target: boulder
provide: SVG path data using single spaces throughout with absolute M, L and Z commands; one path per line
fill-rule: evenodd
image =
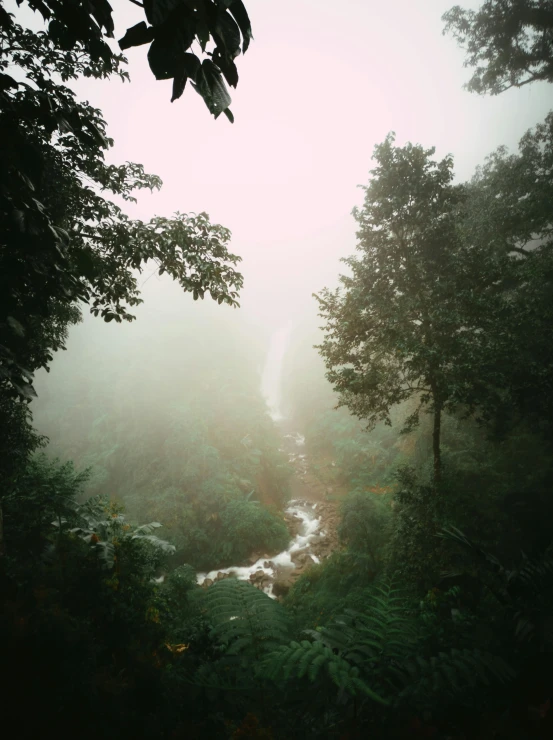
M 216 581 L 220 581 L 227 578 L 232 577 L 230 573 L 218 572 L 216 577 L 215 580 Z
M 301 550 L 291 554 L 291 558 L 296 566 L 305 566 L 311 560 L 309 553 L 305 550 Z
M 273 594 L 277 597 L 281 597 L 286 595 L 289 591 L 294 582 L 293 580 L 286 577 L 282 577 L 276 579 L 273 584 Z
M 266 577 L 266 573 L 261 569 L 260 569 L 255 572 L 251 574 L 249 579 L 251 583 L 257 583 L 265 579 Z
M 202 587 L 206 588 L 212 585 L 213 585 L 214 581 L 212 579 L 208 578 L 207 578 L 203 581 L 202 586 Z

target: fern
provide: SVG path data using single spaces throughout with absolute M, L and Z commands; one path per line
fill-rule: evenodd
M 272 599 L 263 592 L 246 582 L 233 578 L 229 578 L 214 584 L 205 591 L 204 601 L 208 618 L 212 625 L 212 636 L 223 646 L 226 655 L 248 655 L 259 660 L 263 654 L 273 649 L 287 640 L 289 636 L 289 627 L 288 618 L 281 604 Z
M 453 527 L 442 531 L 440 536 L 460 544 L 478 558 L 485 568 L 496 579 L 492 585 L 480 575 L 481 580 L 506 608 L 511 615 L 514 622 L 514 635 L 520 641 L 528 641 L 536 639 L 542 647 L 549 649 L 553 646 L 553 563 L 553 554 L 546 552 L 541 560 L 529 559 L 523 552 L 521 561 L 517 568 L 510 569 L 501 564 L 495 556 L 483 550 L 463 534 L 459 529 Z
M 418 656 L 407 661 L 403 665 L 404 677 L 403 675 L 404 688 L 398 693 L 398 700 L 425 702 L 431 697 L 434 704 L 438 701 L 462 701 L 463 697 L 469 697 L 477 690 L 492 683 L 506 684 L 515 678 L 515 672 L 503 659 L 483 651 L 465 649 L 461 650 L 453 649 L 447 652 L 442 652 L 429 659 Z
M 515 677 L 512 668 L 500 658 L 478 650 L 451 650 L 430 658 L 424 657 L 423 641 L 407 611 L 405 595 L 391 582 L 384 582 L 373 587 L 366 609 L 362 612 L 348 611 L 327 626 L 304 632 L 313 639 L 291 643 L 274 651 L 265 661 L 265 673 L 268 678 L 278 682 L 300 679 L 322 683 L 327 681 L 339 688 L 339 697 L 366 697 L 381 704 L 394 705 L 407 703 L 425 704 L 431 696 L 433 701 L 463 701 L 479 687 L 493 683 L 505 684 Z
M 339 689 L 341 695 L 357 696 L 364 695 L 375 701 L 385 704 L 390 703 L 370 688 L 361 676 L 358 668 L 319 641 L 311 642 L 307 640 L 299 642 L 292 642 L 287 646 L 281 647 L 270 655 L 265 665 L 265 675 L 274 681 L 284 679 L 308 677 L 311 682 L 315 682 L 324 675 Z
M 312 682 L 327 677 L 340 689 L 341 694 L 352 696 L 364 695 L 375 701 L 386 704 L 391 702 L 385 695 L 393 686 L 392 677 L 398 671 L 396 665 L 410 655 L 418 640 L 410 618 L 406 614 L 404 593 L 391 581 L 383 581 L 380 585 L 374 584 L 364 612 L 349 610 L 328 625 L 317 630 L 306 630 L 305 634 L 310 636 L 314 641 L 304 640 L 279 649 L 269 657 L 266 668 L 267 676 L 274 680 L 306 677 Z

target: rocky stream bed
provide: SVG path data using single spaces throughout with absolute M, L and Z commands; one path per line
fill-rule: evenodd
M 294 469 L 294 478 L 292 482 L 292 490 L 295 496 L 289 503 L 284 513 L 284 520 L 289 530 L 291 539 L 287 549 L 277 554 L 263 553 L 253 553 L 246 564 L 220 569 L 197 575 L 198 583 L 204 587 L 208 587 L 215 582 L 232 576 L 248 581 L 274 598 L 284 596 L 293 584 L 308 568 L 329 556 L 339 545 L 337 533 L 338 518 L 338 504 L 323 499 L 324 492 L 311 480 L 307 458 L 303 451 L 305 439 L 300 434 L 288 434 L 284 436 L 283 446 Z

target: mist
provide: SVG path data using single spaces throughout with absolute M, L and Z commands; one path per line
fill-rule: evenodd
M 85 737 L 204 738 L 408 738 L 417 733 L 444 739 L 550 737 L 553 730 L 552 638 L 553 328 L 553 133 L 551 53 L 553 14 L 550 0 L 467 0 L 460 10 L 445 0 L 421 2 L 182 0 L 79 4 L 65 0 L 0 0 L 0 105 L 2 116 L 0 291 L 0 564 L 9 670 L 15 675 L 7 704 L 32 703 L 28 718 L 13 717 L 25 733 L 51 728 L 62 739 L 86 724 Z

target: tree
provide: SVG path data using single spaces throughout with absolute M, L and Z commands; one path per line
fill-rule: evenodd
M 475 70 L 466 88 L 473 92 L 496 95 L 512 87 L 521 87 L 536 81 L 553 82 L 553 0 L 486 0 L 479 10 L 465 10 L 456 5 L 442 17 L 446 24 L 445 32 L 451 32 L 460 45 L 466 49 L 468 55 L 465 65 Z
M 431 160 L 434 150 L 411 145 L 396 148 L 392 134 L 373 151 L 376 164 L 370 184 L 366 187 L 364 205 L 353 213 L 359 225 L 358 246 L 361 256 L 344 260 L 351 270 L 351 276 L 340 276 L 343 289 L 325 290 L 317 298 L 326 325 L 324 342 L 318 347 L 328 369 L 327 376 L 339 395 L 339 405 L 345 405 L 372 428 L 379 420 L 390 424 L 390 408 L 413 396 L 419 398 L 419 406 L 405 426 L 410 430 L 418 421 L 420 410 L 426 407 L 433 415 L 434 479 L 439 481 L 441 468 L 440 435 L 442 412 L 457 403 L 459 389 L 463 382 L 460 367 L 465 344 L 462 329 L 467 327 L 457 304 L 457 295 L 468 287 L 460 266 L 460 244 L 455 224 L 456 212 L 463 199 L 464 189 L 453 185 L 453 163 L 450 155 L 439 162 Z
M 67 324 L 78 320 L 77 302 L 89 302 L 92 313 L 110 321 L 133 320 L 129 308 L 140 303 L 136 273 L 152 260 L 162 273 L 166 272 L 197 299 L 209 291 L 213 299 L 235 306 L 243 277 L 233 268 L 241 259 L 228 251 L 230 231 L 209 221 L 207 214 L 189 215 L 177 213 L 174 218 L 155 217 L 146 223 L 130 219 L 119 206 L 101 195 L 105 192 L 133 201 L 133 190 L 160 188 L 161 180 L 144 172 L 142 165 L 130 163 L 120 166 L 106 165 L 103 152 L 114 143 L 106 136 L 106 124 L 98 110 L 77 101 L 73 92 L 62 83 L 86 74 L 99 78 L 112 74 L 125 77 L 121 58 L 112 57 L 110 70 L 101 62 L 91 62 L 77 50 L 60 50 L 46 34 L 27 31 L 9 19 L 0 30 L 0 104 L 3 113 L 0 128 L 4 145 L 0 152 L 0 221 L 2 233 L 0 244 L 0 383 L 26 398 L 33 396 L 32 372 L 40 367 L 47 367 L 55 350 L 63 346 Z M 5 73 L 14 66 L 25 76 L 23 81 Z
M 553 195 L 553 113 L 544 122 L 526 133 L 520 141 L 518 153 L 511 154 L 503 146 L 494 152 L 478 170 L 468 186 L 460 232 L 466 248 L 479 253 L 480 273 L 477 277 L 481 299 L 481 312 L 486 318 L 488 330 L 480 334 L 474 344 L 479 354 L 478 365 L 496 378 L 495 387 L 501 389 L 500 393 L 482 395 L 480 402 L 481 410 L 488 420 L 516 421 L 524 418 L 546 430 L 553 411 L 553 358 L 550 351 L 553 346 L 553 213 L 551 206 Z
M 182 96 L 188 79 L 204 100 L 209 110 L 216 118 L 223 112 L 232 123 L 233 117 L 229 107 L 231 100 L 224 81 L 235 88 L 238 82 L 238 73 L 234 60 L 241 52 L 245 53 L 252 38 L 252 29 L 246 8 L 241 0 L 145 0 L 144 4 L 137 0 L 129 0 L 135 5 L 143 9 L 146 19 L 129 28 L 119 42 L 121 50 L 136 46 L 149 44 L 148 59 L 150 67 L 157 80 L 173 79 L 172 102 Z M 70 0 L 27 0 L 30 7 L 39 12 L 48 23 L 47 33 L 50 41 L 59 49 L 83 52 L 93 65 L 102 64 L 110 71 L 116 69 L 119 60 L 105 40 L 113 37 L 115 30 L 111 7 L 107 0 L 90 0 L 86 2 Z M 203 54 L 203 60 L 190 50 L 195 41 Z M 0 7 L 0 15 L 4 21 L 7 13 Z M 214 43 L 213 51 L 206 51 L 209 43 Z M 24 0 L 17 0 L 19 6 Z

